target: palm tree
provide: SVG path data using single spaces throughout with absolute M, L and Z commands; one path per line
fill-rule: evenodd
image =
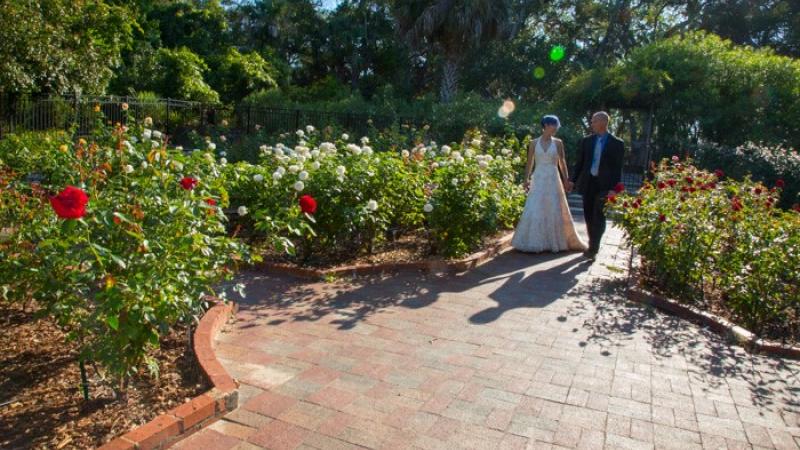
M 440 101 L 449 103 L 457 93 L 460 67 L 467 52 L 473 48 L 491 40 L 509 38 L 514 34 L 517 22 L 512 11 L 513 0 L 395 0 L 392 8 L 399 32 L 412 49 L 418 50 L 427 46 L 442 58 L 443 63 L 440 90 Z

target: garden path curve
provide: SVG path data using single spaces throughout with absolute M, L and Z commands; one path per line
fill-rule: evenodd
M 609 228 L 598 260 L 591 266 L 577 254 L 527 255 L 509 252 L 466 274 L 445 277 L 407 273 L 322 283 L 260 273 L 244 273 L 239 281 L 246 283 L 247 298 L 242 300 L 238 320 L 217 338 L 217 355 L 231 374 L 241 382 L 239 410 L 174 446 L 183 449 L 352 449 L 358 448 L 487 449 L 566 448 L 766 448 L 795 449 L 800 447 L 800 363 L 751 355 L 701 327 L 624 300 L 624 270 L 628 256 L 618 229 Z

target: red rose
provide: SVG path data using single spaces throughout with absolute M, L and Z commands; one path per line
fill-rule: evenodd
M 625 191 L 625 187 L 623 183 L 621 182 L 619 182 L 615 185 L 614 190 L 615 192 L 620 193 L 624 191 Z
M 117 216 L 113 216 L 113 222 L 118 225 L 122 222 L 120 218 Z
M 665 222 L 666 220 L 666 216 L 664 214 L 660 214 L 659 217 L 659 221 L 661 222 Z
M 87 195 L 82 189 L 72 186 L 68 186 L 57 195 L 50 198 L 51 204 L 56 213 L 60 218 L 69 219 L 75 219 L 83 217 L 86 212 L 86 206 L 89 200 Z
M 677 183 L 677 180 L 673 179 L 669 179 L 667 182 L 667 183 L 670 187 L 674 187 Z
M 716 177 L 720 179 L 724 177 L 724 172 L 720 169 L 718 169 L 714 171 Z
M 638 209 L 640 205 L 639 203 L 635 202 L 632 205 L 632 206 L 634 209 Z
M 756 195 L 760 195 L 762 193 L 762 189 L 760 187 L 756 187 L 754 190 L 754 192 Z
M 626 200 L 623 204 L 623 208 L 628 208 L 629 206 L 629 204 Z
M 709 189 L 715 189 L 716 187 L 716 183 L 712 182 L 709 182 L 711 183 L 707 183 L 709 184 L 707 185 Z
M 686 177 L 685 180 L 687 183 L 692 184 L 694 180 L 693 179 L 692 177 Z
M 731 200 L 731 205 L 733 210 L 736 211 L 740 211 L 743 207 L 739 198 L 734 196 Z
M 697 189 L 693 186 L 688 189 L 688 190 L 691 194 L 692 193 L 696 192 Z
M 317 208 L 317 204 L 314 198 L 309 195 L 304 195 L 299 198 L 299 204 L 302 212 L 308 214 L 314 214 Z
M 785 184 L 785 183 L 783 179 L 778 179 L 777 181 L 776 179 L 775 185 L 776 187 L 781 189 L 784 188 Z
M 187 190 L 191 190 L 197 186 L 198 182 L 199 181 L 191 177 L 185 177 L 180 180 L 180 183 L 183 189 Z
M 205 200 L 206 203 L 211 206 L 215 206 L 217 205 L 217 201 L 216 200 L 212 198 L 209 198 Z
M 793 210 L 799 213 L 800 213 L 800 204 L 796 203 L 792 206 L 792 208 Z
M 659 181 L 658 184 L 658 189 L 661 190 L 665 189 L 667 185 L 667 184 L 662 181 Z
M 609 195 L 606 200 L 613 204 L 616 203 L 616 196 L 614 195 Z

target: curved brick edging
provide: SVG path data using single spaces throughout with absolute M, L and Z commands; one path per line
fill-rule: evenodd
M 403 270 L 414 270 L 434 272 L 462 272 L 480 266 L 495 256 L 510 248 L 513 231 L 499 238 L 485 249 L 461 259 L 452 261 L 440 260 L 429 260 L 414 262 L 406 262 L 371 264 L 361 264 L 338 267 L 331 269 L 310 269 L 284 263 L 265 262 L 253 265 L 256 269 L 286 274 L 303 278 L 319 279 L 333 276 L 360 275 L 402 271 Z
M 195 355 L 204 374 L 212 385 L 212 389 L 161 415 L 102 446 L 98 450 L 130 450 L 134 449 L 153 450 L 164 449 L 192 433 L 201 429 L 238 406 L 238 385 L 218 361 L 213 350 L 213 340 L 219 331 L 235 311 L 235 303 L 223 303 L 215 299 L 216 304 L 206 312 L 194 333 L 193 344 Z
M 627 293 L 627 298 L 632 301 L 652 306 L 666 312 L 679 317 L 708 327 L 718 333 L 730 339 L 750 353 L 758 353 L 772 356 L 795 359 L 800 359 L 800 347 L 783 344 L 759 338 L 753 333 L 737 325 L 722 317 L 695 307 L 681 303 L 645 289 L 640 286 L 638 277 L 630 276 L 628 280 Z

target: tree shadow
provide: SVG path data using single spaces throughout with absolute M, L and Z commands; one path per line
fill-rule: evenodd
M 652 350 L 654 360 L 668 366 L 672 358 L 685 361 L 687 373 L 702 385 L 705 391 L 745 389 L 754 407 L 775 407 L 797 409 L 800 405 L 800 363 L 791 360 L 749 353 L 712 330 L 678 317 L 659 311 L 654 308 L 626 300 L 626 280 L 597 279 L 578 288 L 574 294 L 593 299 L 590 303 L 577 301 L 569 306 L 567 314 L 583 319 L 583 329 L 589 332 L 587 341 L 608 349 L 616 349 L 623 353 L 635 338 L 643 338 Z

